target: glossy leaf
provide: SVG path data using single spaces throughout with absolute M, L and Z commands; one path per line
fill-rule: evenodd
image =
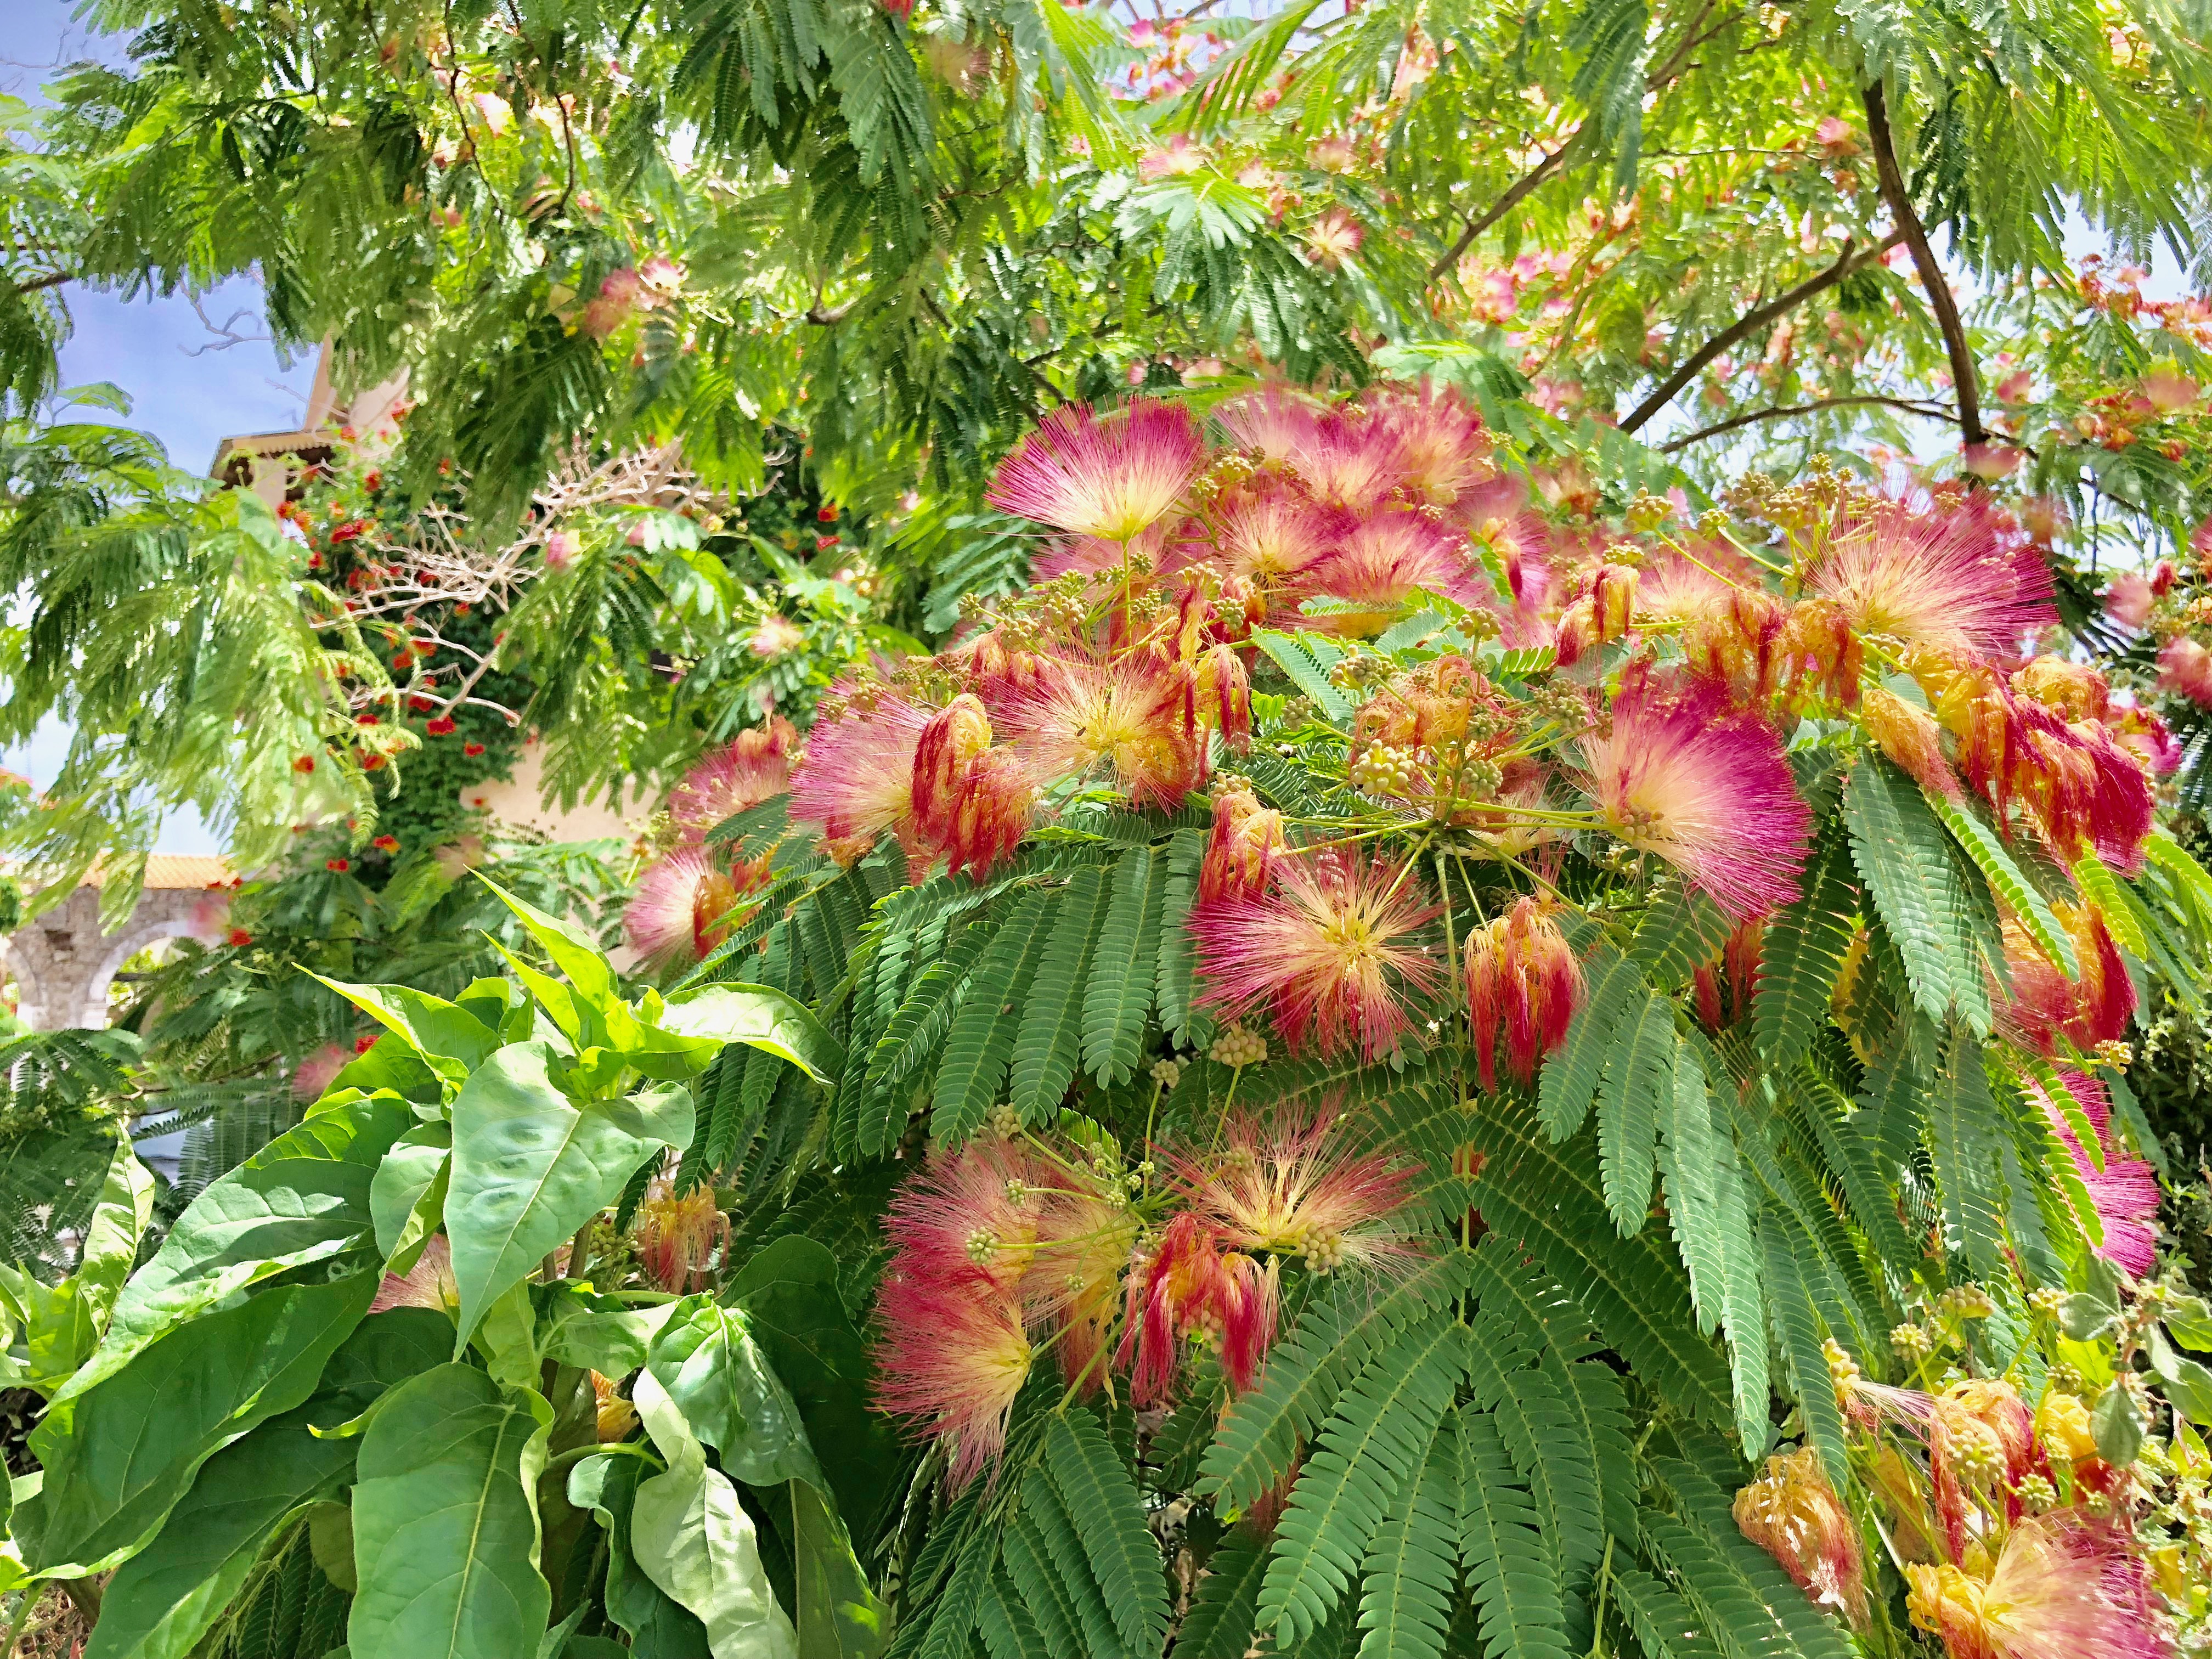
M 182 1215 L 151 1261 L 126 1283 L 116 1303 L 105 1338 L 93 1360 L 57 1397 L 70 1397 L 115 1372 L 154 1339 L 262 1278 L 335 1255 L 371 1230 L 370 1190 L 377 1166 L 395 1141 L 416 1121 L 407 1102 L 389 1096 L 353 1103 L 304 1121 L 204 1189 Z
M 717 1449 L 720 1467 L 734 1478 L 753 1486 L 773 1486 L 794 1479 L 827 1488 L 793 1400 L 753 1338 L 746 1314 L 702 1296 L 681 1302 L 653 1340 L 646 1364 L 702 1442 Z
M 841 1076 L 845 1059 L 842 1048 L 805 1006 L 786 992 L 762 985 L 728 983 L 698 987 L 668 998 L 657 1030 L 705 1043 L 698 1070 L 726 1043 L 738 1043 L 772 1054 L 801 1068 L 817 1083 L 831 1084 Z
M 634 1398 L 649 1435 L 669 1464 L 665 1471 L 639 1483 L 633 1511 L 631 1546 L 639 1565 L 657 1586 L 700 1619 L 708 1632 L 713 1659 L 798 1659 L 795 1630 L 771 1590 L 753 1526 L 727 1476 L 708 1467 L 702 1446 L 649 1370 L 635 1383 Z
M 353 1602 L 347 1630 L 350 1659 L 482 1659 L 482 1656 L 534 1654 L 550 1612 L 550 1590 L 538 1571 L 539 1528 L 530 1487 L 543 1465 L 543 1437 L 551 1420 L 550 1407 L 530 1391 L 503 1390 L 482 1371 L 449 1364 L 425 1372 L 395 1390 L 362 1438 L 352 1507 L 359 1592 Z
M 330 1356 L 360 1322 L 378 1285 L 375 1273 L 362 1273 L 334 1283 L 267 1290 L 238 1306 L 201 1317 L 150 1346 L 94 1386 L 52 1404 L 30 1440 L 46 1472 L 41 1492 L 15 1512 L 15 1532 L 27 1561 L 47 1570 L 73 1563 L 88 1569 L 136 1547 L 159 1527 L 207 1458 L 263 1421 L 300 1405 L 313 1392 Z
M 334 1429 L 356 1416 L 386 1389 L 443 1359 L 447 1321 L 424 1310 L 397 1310 L 366 1319 L 326 1365 L 321 1389 L 306 1404 L 268 1420 L 210 1458 L 153 1541 L 122 1566 L 107 1585 L 85 1659 L 184 1659 L 243 1580 L 264 1541 L 293 1510 L 340 1492 L 353 1473 L 357 1438 L 312 1432 Z
M 447 1206 L 447 1228 L 461 1304 L 457 1353 L 497 1297 L 522 1279 L 592 1216 L 615 1200 L 631 1175 L 646 1159 L 689 1145 L 694 1117 L 683 1091 L 659 1091 L 626 1101 L 592 1101 L 580 1111 L 554 1084 L 548 1073 L 552 1051 L 541 1042 L 506 1047 L 472 1075 L 452 1104 L 454 1142 Z

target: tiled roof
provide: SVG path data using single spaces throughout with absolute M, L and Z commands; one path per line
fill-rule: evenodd
M 154 854 L 148 857 L 144 886 L 149 890 L 197 890 L 231 882 L 234 872 L 223 859 L 211 856 Z M 101 876 L 97 866 L 84 878 L 84 884 L 98 884 Z

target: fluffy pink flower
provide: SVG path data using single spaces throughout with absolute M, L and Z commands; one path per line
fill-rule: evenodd
M 1149 1250 L 1143 1253 L 1127 1280 L 1123 1334 L 1115 1363 L 1130 1370 L 1132 1401 L 1140 1407 L 1154 1405 L 1172 1392 L 1178 1368 L 1180 1337 L 1201 1333 L 1217 1341 L 1224 1374 L 1239 1392 L 1252 1386 L 1274 1334 L 1278 1304 L 1276 1273 L 1246 1255 L 1225 1249 L 1223 1236 L 1192 1212 L 1177 1212 Z
M 1449 508 L 1495 473 L 1491 459 L 1492 441 L 1479 414 L 1466 405 L 1451 388 L 1437 392 L 1425 380 L 1418 390 L 1392 389 L 1376 392 L 1369 398 L 1370 418 L 1376 430 L 1389 438 L 1400 459 L 1405 491 L 1410 495 L 1440 508 Z
M 1170 1178 L 1200 1217 L 1237 1249 L 1303 1256 L 1310 1269 L 1325 1273 L 1341 1266 L 1371 1267 L 1407 1260 L 1412 1253 L 1391 1218 L 1408 1196 L 1414 1171 L 1381 1155 L 1358 1156 L 1347 1144 L 1340 1101 L 1328 1101 L 1307 1109 L 1281 1109 L 1264 1117 L 1241 1111 L 1227 1121 L 1221 1146 L 1201 1154 L 1170 1154 Z
M 1986 1582 L 1950 1564 L 1907 1565 L 1908 1607 L 1913 1625 L 1940 1636 L 1952 1659 L 2164 1659 L 2174 1650 L 2158 1619 L 2142 1552 L 2117 1523 L 2090 1521 L 2071 1510 L 2023 1519 L 2012 1527 Z
M 805 757 L 793 775 L 790 819 L 820 825 L 828 850 L 842 863 L 850 864 L 866 853 L 884 832 L 911 836 L 913 775 L 916 744 L 933 713 L 903 697 L 889 694 L 853 702 L 837 718 L 820 722 L 810 732 Z
M 1770 1456 L 1764 1476 L 1739 1489 L 1733 1504 L 1733 1516 L 1744 1535 L 1766 1550 L 1817 1604 L 1835 1608 L 1856 1626 L 1863 1626 L 1867 1615 L 1865 1568 L 1856 1522 L 1829 1483 L 1816 1450 L 1808 1446 L 1790 1455 Z
M 1420 933 L 1437 911 L 1418 896 L 1413 878 L 1393 866 L 1365 863 L 1354 855 L 1331 852 L 1279 860 L 1275 892 L 1231 898 L 1195 910 L 1189 923 L 1203 970 L 1211 982 L 1204 1001 L 1232 1020 L 1265 1005 L 1294 1053 L 1312 1046 L 1328 1057 L 1356 1047 L 1371 1061 L 1393 1050 L 1410 1024 L 1405 1004 L 1409 994 L 1429 995 L 1440 981 L 1439 966 L 1421 945 Z
M 291 1090 L 296 1099 L 311 1102 L 319 1098 L 327 1090 L 331 1080 L 355 1057 L 351 1050 L 330 1042 L 311 1052 L 295 1066 L 291 1079 Z
M 1036 684 L 1006 698 L 1001 725 L 1039 785 L 1048 787 L 1109 771 L 1120 792 L 1134 805 L 1174 808 L 1206 780 L 1207 748 L 1197 716 L 1195 678 L 1188 671 L 1144 651 L 1114 659 L 1079 658 L 1054 662 Z
M 878 1318 L 882 1333 L 876 1370 L 878 1397 L 885 1411 L 909 1419 L 937 1438 L 946 1458 L 950 1483 L 957 1491 L 995 1460 L 1003 1449 L 1011 1412 L 1036 1357 L 1014 1297 L 987 1283 L 907 1278 L 893 1271 L 878 1299 Z
M 2194 380 L 2172 368 L 2155 370 L 2145 377 L 2142 386 L 2142 396 L 2160 414 L 2184 412 L 2194 407 L 2201 394 L 2201 388 Z
M 2033 545 L 1985 501 L 1978 497 L 1921 513 L 1897 501 L 1854 507 L 1839 516 L 1807 582 L 1808 592 L 1838 602 L 1858 633 L 1887 635 L 1913 647 L 2005 658 L 2018 656 L 2026 634 L 2057 621 L 2051 574 Z
M 1364 230 L 1360 224 L 1342 209 L 1332 208 L 1310 227 L 1303 239 L 1313 264 L 1323 270 L 1334 270 L 1357 254 L 1364 241 Z
M 2109 1095 L 2101 1081 L 2069 1068 L 2058 1073 L 2096 1133 L 2105 1168 L 2099 1171 L 2055 1102 L 2031 1080 L 2028 1086 L 2043 1109 L 2047 1123 L 2068 1151 L 2099 1214 L 2106 1235 L 2098 1253 L 2137 1278 L 2148 1274 L 2154 1265 L 2156 1231 L 2154 1223 L 2161 1200 L 2155 1173 L 2146 1161 L 2124 1154 L 2111 1133 Z
M 1373 510 L 1398 487 L 1404 471 L 1399 433 L 1367 417 L 1355 407 L 1326 408 L 1304 398 L 1271 389 L 1231 401 L 1217 410 L 1217 417 L 1240 445 L 1293 471 L 1321 504 L 1359 514 Z
M 460 1293 L 451 1266 L 449 1241 L 442 1232 L 430 1237 L 413 1267 L 405 1275 L 386 1274 L 368 1310 L 371 1315 L 402 1307 L 424 1308 L 447 1312 L 458 1311 Z
M 2117 623 L 2132 631 L 2141 631 L 2147 623 L 2156 597 L 2148 580 L 2138 572 L 2124 572 L 2114 578 L 2103 595 L 2106 612 Z
M 770 613 L 761 621 L 749 637 L 748 648 L 754 656 L 766 659 L 772 659 L 787 653 L 805 643 L 805 635 L 798 626 L 779 613 Z
M 893 1269 L 904 1277 L 942 1284 L 979 1280 L 1006 1292 L 1019 1289 L 1034 1255 L 1042 1211 L 1042 1188 L 1059 1184 L 1055 1171 L 1042 1175 L 1027 1155 L 1011 1141 L 979 1137 L 957 1152 L 937 1153 L 901 1186 L 890 1207 L 885 1229 L 896 1255 Z
M 572 532 L 556 531 L 545 538 L 542 555 L 548 568 L 557 573 L 569 569 L 582 551 L 581 538 Z
M 1264 806 L 1252 790 L 1241 788 L 1224 789 L 1214 801 L 1214 818 L 1198 880 L 1198 899 L 1201 905 L 1262 892 L 1284 846 L 1281 813 Z
M 2212 708 L 2212 653 L 2189 635 L 2176 635 L 2163 647 L 2158 654 L 2158 686 L 2161 690 L 2180 696 L 2203 707 Z
M 2136 998 L 2118 946 L 2100 909 L 2093 903 L 2073 904 L 2056 900 L 2052 914 L 2074 942 L 2079 977 L 2069 981 L 2057 965 L 2045 957 L 2015 918 L 2006 917 L 2002 933 L 2012 995 L 2005 1011 L 2007 1029 L 2018 1039 L 2055 1058 L 2061 1037 L 2083 1051 L 2123 1036 L 2136 1010 Z
M 719 867 L 703 846 L 690 845 L 677 848 L 646 870 L 624 913 L 625 930 L 632 945 L 648 963 L 673 964 L 702 961 L 728 933 L 745 893 L 765 883 L 765 861 L 744 865 L 736 877 Z
M 1358 613 L 1326 614 L 1308 619 L 1313 627 L 1358 632 L 1404 602 L 1418 587 L 1471 607 L 1485 605 L 1492 598 L 1490 585 L 1475 563 L 1463 535 L 1420 513 L 1386 508 L 1360 520 L 1346 532 L 1337 550 L 1312 570 L 1310 584 L 1315 592 L 1371 609 Z
M 701 840 L 719 823 L 787 790 L 790 787 L 791 756 L 799 744 L 796 730 L 779 715 L 764 726 L 743 731 L 730 744 L 704 755 L 672 793 L 669 811 L 679 834 L 687 841 Z
M 1216 506 L 1212 525 L 1216 557 L 1230 572 L 1264 584 L 1279 585 L 1300 580 L 1334 548 L 1337 527 L 1330 516 L 1293 488 L 1261 489 L 1255 484 L 1225 491 Z
M 1796 793 L 1780 742 L 1771 726 L 1753 714 L 1729 714 L 1720 690 L 1705 684 L 1678 697 L 1660 696 L 1646 684 L 1626 689 L 1613 708 L 1611 733 L 1583 739 L 1587 769 L 1580 786 L 1598 803 L 1613 833 L 1630 846 L 1664 859 L 1738 921 L 1765 914 L 1796 897 L 1811 816 Z
M 987 498 L 999 509 L 1073 533 L 1121 544 L 1135 537 L 1164 516 L 1182 496 L 1201 460 L 1203 443 L 1188 412 L 1182 405 L 1137 398 L 1121 412 L 1097 418 L 1087 405 L 1073 405 L 1055 411 L 1030 433 L 1000 467 Z

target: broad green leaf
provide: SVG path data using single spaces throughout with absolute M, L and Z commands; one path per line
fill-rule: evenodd
M 347 1631 L 350 1659 L 474 1659 L 533 1654 L 548 1620 L 551 1592 L 538 1570 L 539 1527 L 531 1486 L 543 1462 L 543 1437 L 551 1420 L 550 1408 L 532 1392 L 502 1389 L 481 1370 L 449 1364 L 422 1373 L 393 1391 L 362 1438 L 351 1504 L 359 1591 L 352 1603 Z
M 659 1589 L 698 1617 L 708 1631 L 713 1659 L 798 1659 L 795 1631 L 769 1586 L 753 1527 L 728 1477 L 708 1467 L 703 1448 L 649 1370 L 634 1385 L 634 1400 L 648 1433 L 669 1465 L 665 1472 L 639 1483 L 633 1509 L 631 1546 L 639 1565 Z
M 416 1050 L 439 1075 L 457 1085 L 502 1043 L 501 1034 L 453 1003 L 403 986 L 362 986 L 331 980 L 310 972 L 308 975 L 361 1008 Z
M 890 1637 L 888 1609 L 870 1589 L 843 1522 L 827 1489 L 802 1480 L 790 1481 L 797 1602 L 795 1624 L 799 1652 L 807 1659 L 878 1659 Z
M 679 1088 L 617 1101 L 593 1100 L 580 1111 L 552 1082 L 547 1072 L 552 1052 L 544 1043 L 534 1042 L 504 1047 L 473 1074 L 452 1104 L 454 1146 L 445 1215 L 461 1307 L 456 1352 L 459 1353 L 489 1305 L 600 1210 L 614 1201 L 634 1171 L 647 1159 L 688 1146 L 695 1122 L 688 1098 Z
M 2200 1425 L 2212 1424 L 2212 1369 L 2176 1352 L 2161 1331 L 2154 1327 L 2148 1334 L 2148 1346 L 2153 1367 L 2163 1384 L 2166 1397 L 2179 1413 Z
M 106 1328 L 120 1291 L 135 1264 L 138 1248 L 152 1214 L 155 1194 L 154 1178 L 137 1160 L 128 1137 L 119 1138 L 86 1233 L 77 1268 L 71 1277 L 95 1339 Z
M 388 1387 L 443 1360 L 448 1322 L 429 1310 L 404 1309 L 368 1317 L 332 1357 L 315 1395 L 304 1405 L 268 1420 L 210 1458 L 155 1539 L 118 1571 L 103 1594 L 100 1613 L 84 1659 L 184 1659 L 244 1579 L 262 1544 L 295 1509 L 339 1492 L 352 1475 L 358 1439 L 312 1431 L 333 1429 L 356 1416 Z
M 561 994 L 549 1001 L 542 993 L 539 975 L 519 974 L 579 1048 L 592 1046 L 619 1046 L 634 1019 L 622 997 L 618 980 L 605 955 L 582 929 L 511 895 L 479 872 L 478 878 L 515 915 L 568 983 L 554 988 Z M 510 954 L 507 960 L 519 969 L 523 966 Z
M 441 1122 L 422 1125 L 400 1138 L 377 1168 L 370 1186 L 370 1209 L 377 1249 L 392 1264 L 407 1246 L 426 1237 L 438 1225 L 438 1215 L 425 1215 L 426 1201 L 436 1188 L 442 1212 L 443 1180 L 450 1170 L 451 1124 Z
M 836 1260 L 824 1246 L 810 1238 L 792 1235 L 775 1242 L 750 1259 L 726 1290 L 726 1299 L 747 1313 L 753 1337 L 799 1407 L 810 1441 L 844 1518 L 856 1527 L 872 1527 L 891 1493 L 899 1457 L 897 1436 L 873 1406 L 873 1377 L 866 1345 L 839 1297 Z
M 842 1073 L 846 1057 L 841 1046 L 802 1002 L 775 988 L 743 983 L 726 983 L 699 987 L 668 998 L 657 1030 L 705 1043 L 698 1070 L 726 1043 L 740 1043 L 774 1054 L 798 1066 L 819 1084 L 834 1084 Z
M 826 1481 L 814 1457 L 796 1404 L 753 1339 L 745 1313 L 701 1296 L 684 1298 L 653 1341 L 646 1364 L 701 1441 L 717 1449 L 721 1468 L 750 1486 L 772 1486 L 791 1480 L 808 1480 L 826 1490 Z
M 609 1617 L 634 1639 L 632 1651 L 646 1659 L 712 1659 L 707 1632 L 697 1618 L 661 1590 L 638 1566 L 630 1545 L 636 1487 L 650 1474 L 650 1465 L 639 1455 L 600 1454 L 583 1459 L 571 1470 L 567 1492 L 571 1504 L 592 1510 L 605 1534 L 608 1561 L 603 1598 Z
M 117 1371 L 146 1345 L 186 1320 L 270 1274 L 333 1256 L 368 1235 L 373 1224 L 369 1197 L 375 1170 L 393 1143 L 417 1121 L 406 1101 L 388 1096 L 356 1102 L 307 1120 L 206 1188 L 185 1211 L 150 1261 L 124 1285 L 95 1357 L 57 1395 L 58 1404 Z
M 622 1376 L 644 1364 L 653 1340 L 683 1304 L 676 1302 L 640 1306 L 588 1293 L 569 1284 L 551 1286 L 550 1304 L 538 1315 L 544 1334 L 541 1346 L 543 1356 L 575 1368 L 594 1370 L 611 1376 Z
M 46 1475 L 40 1495 L 15 1510 L 14 1531 L 28 1562 L 45 1571 L 74 1565 L 90 1570 L 136 1548 L 158 1528 L 207 1458 L 265 1419 L 294 1408 L 310 1395 L 334 1350 L 360 1322 L 378 1287 L 378 1275 L 367 1272 L 330 1284 L 269 1289 L 235 1307 L 204 1316 L 149 1346 L 94 1386 L 53 1404 L 30 1438 Z

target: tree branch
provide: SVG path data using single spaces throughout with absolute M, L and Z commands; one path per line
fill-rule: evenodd
M 1753 335 L 1806 301 L 1875 259 L 1901 240 L 1901 233 L 1893 231 L 1885 240 L 1861 252 L 1848 240 L 1838 258 L 1824 270 L 1752 312 L 1709 341 L 1679 368 L 1621 423 L 1620 431 L 1633 434 L 1664 408 L 1703 368 L 1741 340 Z
M 1431 283 L 1455 267 L 1464 252 L 1484 231 L 1561 170 L 1583 136 L 1584 127 L 1580 124 L 1560 146 L 1509 187 L 1489 208 L 1469 220 L 1451 248 L 1437 260 L 1427 275 Z
M 1966 444 L 1978 445 L 1988 439 L 1979 415 L 1977 368 L 1954 298 L 1911 199 L 1895 153 L 1882 83 L 1878 78 L 1862 90 L 1881 192 L 1911 252 L 1947 348 L 1959 409 L 1959 422 Z
M 1427 279 L 1432 283 L 1454 267 L 1475 239 L 1528 196 L 1562 170 L 1588 131 L 1588 122 L 1578 123 L 1560 146 L 1512 185 L 1487 209 L 1470 220 L 1450 249 L 1431 267 Z M 1714 0 L 1702 0 L 1685 31 L 1683 40 L 1664 64 L 1646 77 L 1646 91 L 1657 91 L 1680 76 L 1693 49 L 1727 29 L 1741 14 L 1733 9 L 1702 33 L 1697 33 Z
M 1957 412 L 1937 404 L 1921 404 L 1875 393 L 1837 397 L 1796 405 L 1774 406 L 1742 414 L 1659 446 L 1661 453 L 1675 453 L 1696 442 L 1763 421 L 1816 412 L 1826 409 L 1856 405 L 1885 405 L 1923 416 L 1957 422 Z
M 17 296 L 59 286 L 77 279 L 75 272 L 58 272 L 12 285 L 12 292 Z

